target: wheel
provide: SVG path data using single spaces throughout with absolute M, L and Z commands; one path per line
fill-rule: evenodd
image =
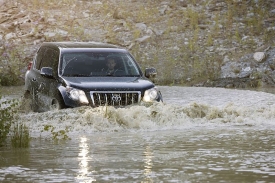
M 62 97 L 61 94 L 58 94 L 58 96 L 52 100 L 51 107 L 50 105 L 50 110 L 59 110 L 65 108 L 65 105 Z
M 37 105 L 37 101 L 35 97 L 35 94 L 32 90 L 32 94 L 31 92 L 27 90 L 24 94 L 22 100 L 21 104 L 20 109 L 26 112 L 31 112 L 29 111 L 38 112 L 39 110 L 39 106 Z
M 34 89 L 32 89 L 31 98 L 31 110 L 34 112 L 39 112 L 39 108 L 40 109 L 38 104 L 37 97 L 36 93 Z
M 20 107 L 19 106 L 20 110 L 21 110 L 25 112 L 29 112 L 32 111 L 32 99 L 31 95 L 29 91 L 25 91 L 25 92 L 22 99 Z

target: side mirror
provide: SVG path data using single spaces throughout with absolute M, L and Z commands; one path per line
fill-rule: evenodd
M 150 78 L 150 79 L 155 78 L 155 77 L 157 74 L 157 72 L 155 68 L 146 68 L 145 71 L 145 77 Z
M 50 67 L 42 67 L 40 73 L 42 76 L 50 78 L 54 78 L 53 75 L 53 69 Z

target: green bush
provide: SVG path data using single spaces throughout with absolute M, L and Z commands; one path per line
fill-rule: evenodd
M 0 94 L 0 148 L 1 146 L 5 146 L 9 143 L 7 143 L 8 139 L 10 139 L 12 147 L 18 148 L 22 148 L 29 147 L 30 138 L 29 134 L 29 130 L 28 127 L 21 123 L 20 124 L 16 122 L 16 118 L 18 117 L 18 111 L 19 103 L 17 99 L 7 99 L 3 98 Z M 9 135 L 10 138 L 8 138 Z
M 2 96 L 0 94 L 0 146 L 6 145 L 5 144 L 6 140 L 9 133 L 12 122 L 14 118 L 15 108 L 16 104 L 15 100 L 4 100 Z
M 30 138 L 29 131 L 28 127 L 25 125 L 21 123 L 15 123 L 14 122 L 13 127 L 10 131 L 11 131 L 11 141 L 12 147 L 19 148 L 25 148 L 29 147 Z
M 67 134 L 69 131 L 69 127 L 67 127 L 63 130 L 61 130 L 57 131 L 55 127 L 51 125 L 44 125 L 44 129 L 40 132 L 45 132 L 47 131 L 51 133 L 52 139 L 54 142 L 58 143 L 58 141 L 63 140 L 70 140 L 69 136 Z

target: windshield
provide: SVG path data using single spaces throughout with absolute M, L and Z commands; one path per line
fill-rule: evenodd
M 61 57 L 60 72 L 62 76 L 75 77 L 81 77 L 108 76 L 127 77 L 131 77 L 135 76 L 137 77 L 141 75 L 139 69 L 137 65 L 130 55 L 126 53 L 110 52 L 94 52 L 89 51 L 85 52 L 69 52 L 63 53 Z

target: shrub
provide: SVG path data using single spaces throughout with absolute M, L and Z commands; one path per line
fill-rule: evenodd
M 12 122 L 12 121 L 14 118 L 14 112 L 16 104 L 15 100 L 5 100 L 0 94 L 0 146 L 6 145 L 5 144 L 6 140 L 9 133 Z
M 52 139 L 53 141 L 57 143 L 60 140 L 70 140 L 69 136 L 67 134 L 69 131 L 69 127 L 67 127 L 63 130 L 61 130 L 57 131 L 55 127 L 51 125 L 44 125 L 44 129 L 40 132 L 46 132 L 46 131 L 51 133 Z
M 18 112 L 19 103 L 17 99 L 7 99 L 3 98 L 0 94 L 0 146 L 6 146 L 8 137 L 10 134 L 10 138 L 12 147 L 19 148 L 24 147 L 22 148 L 29 147 L 30 138 L 29 135 L 29 131 L 28 127 L 21 123 L 20 124 L 15 122 Z
M 12 147 L 19 148 L 24 148 L 29 147 L 30 138 L 29 131 L 28 127 L 25 125 L 21 123 L 15 123 L 14 122 L 13 127 L 10 131 L 11 131 L 11 141 Z

